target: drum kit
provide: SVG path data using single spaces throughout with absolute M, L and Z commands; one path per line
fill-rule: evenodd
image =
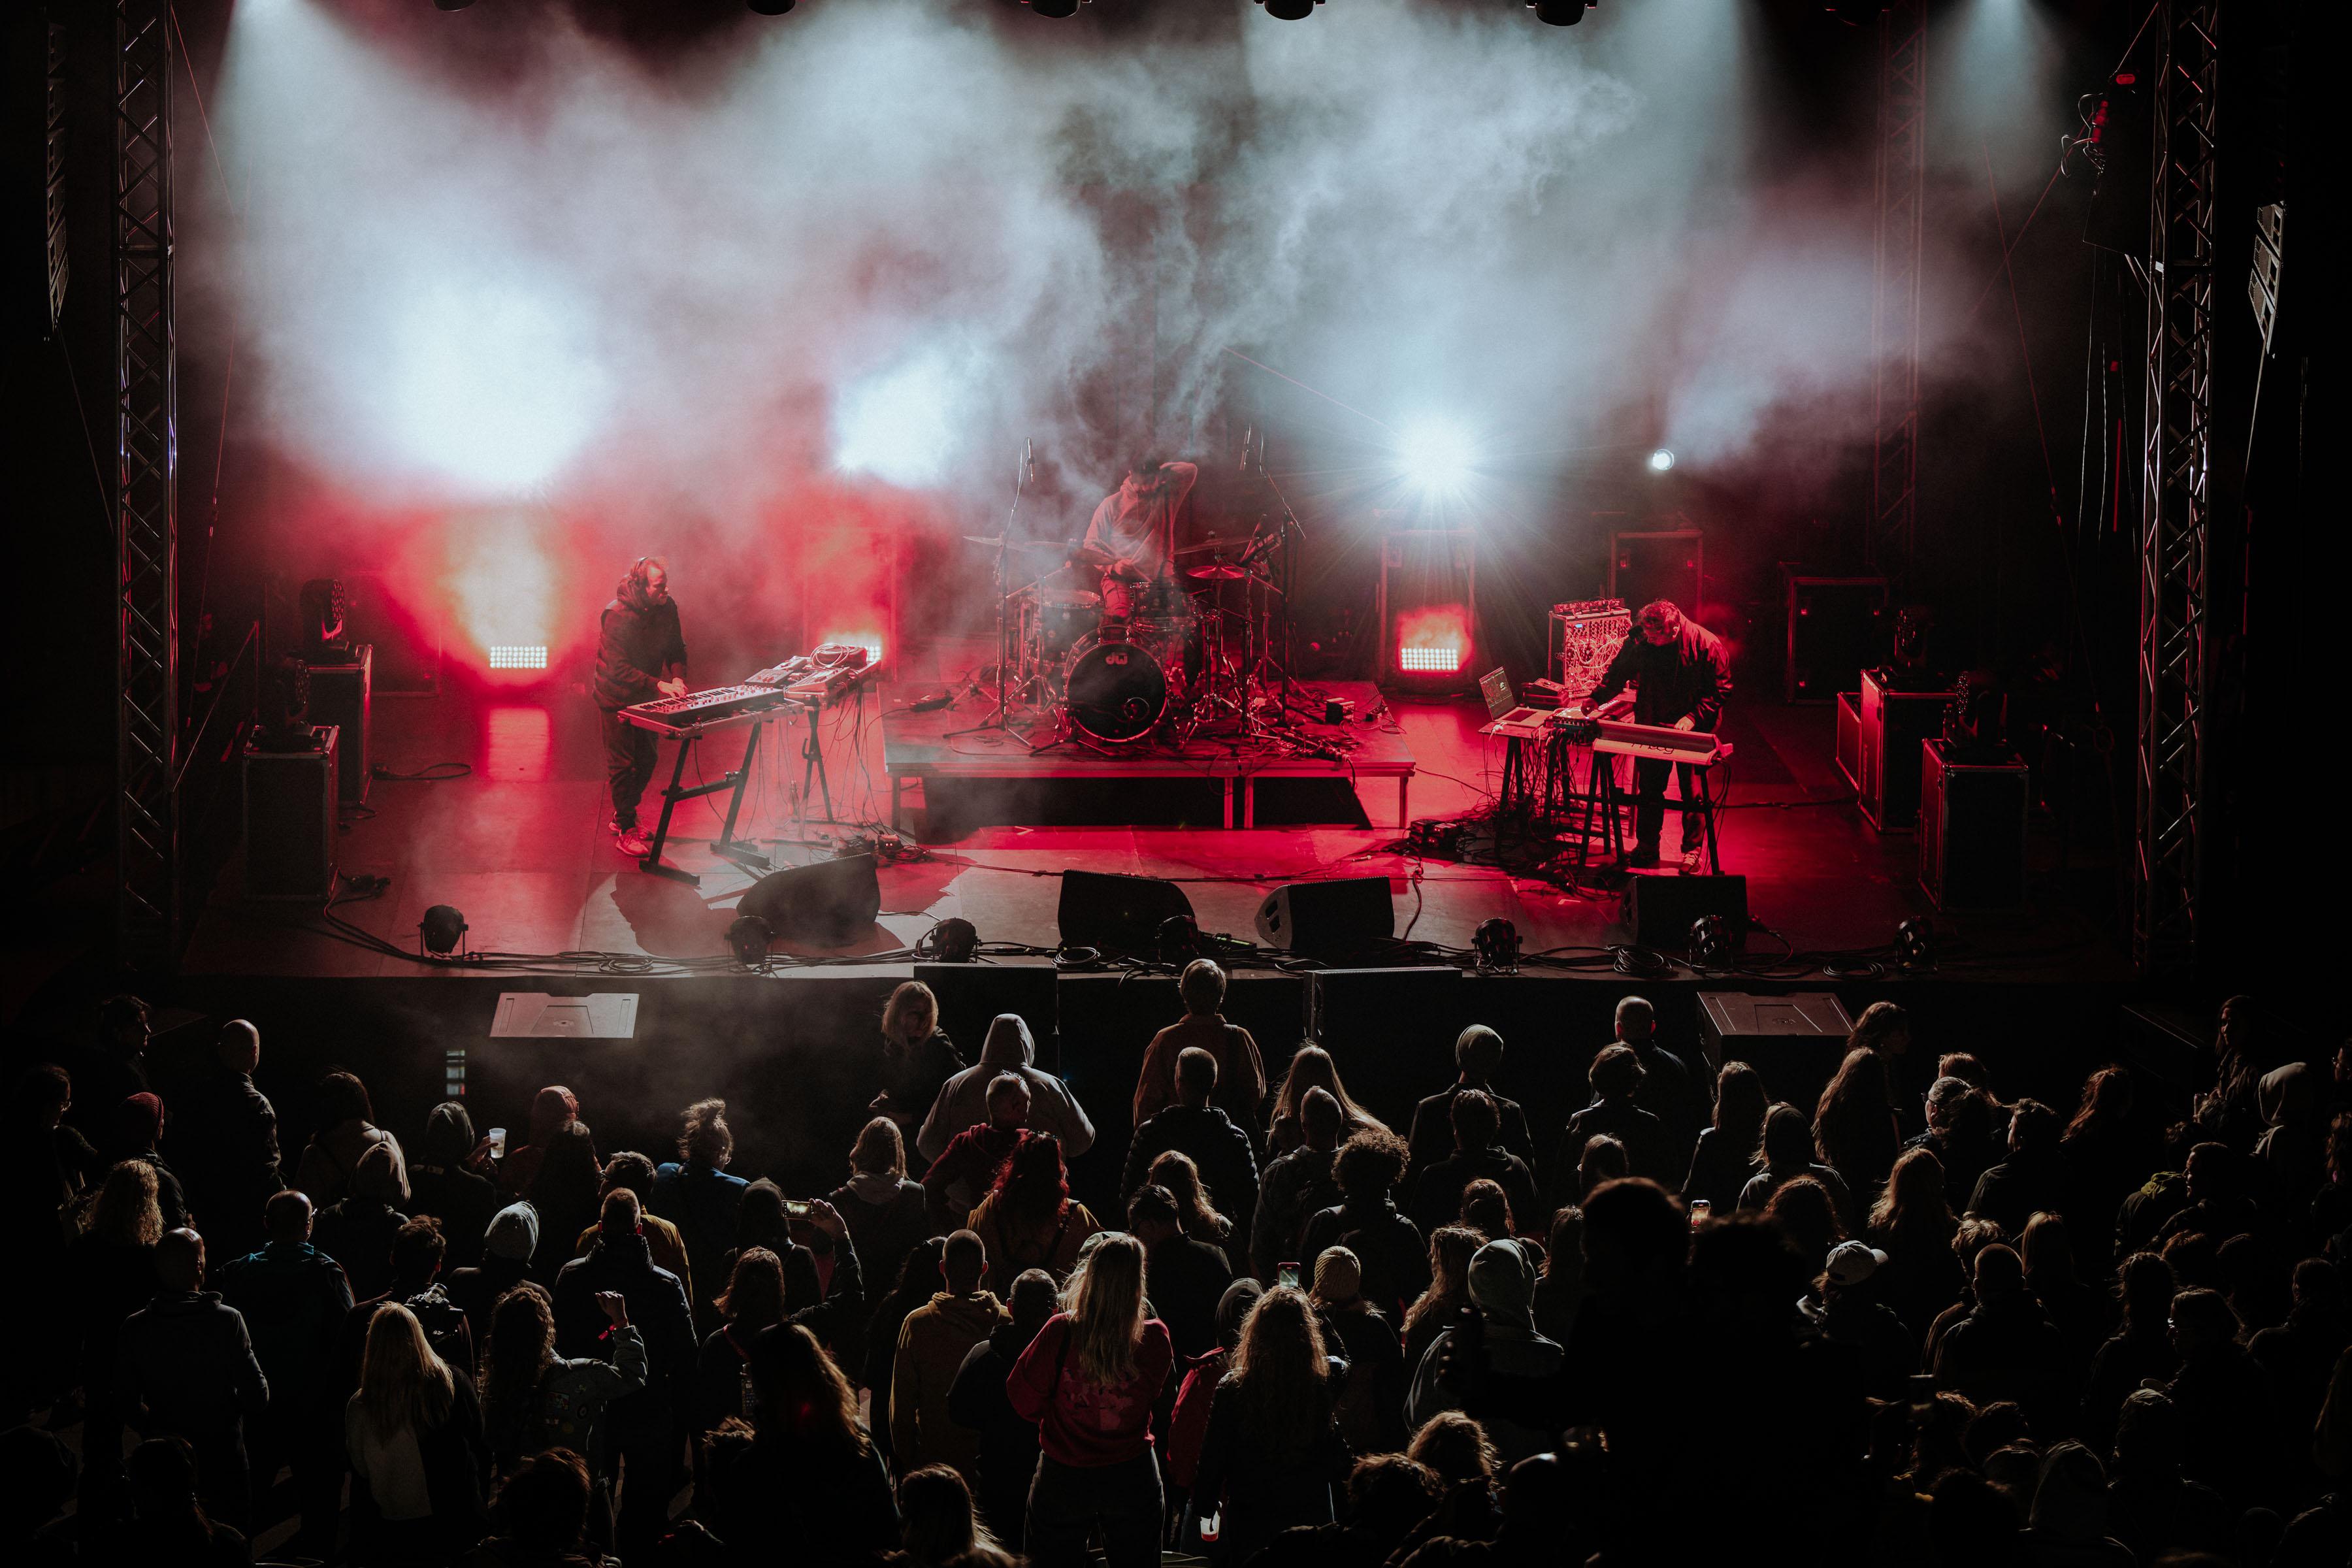
M 965 536 L 971 543 L 996 551 L 999 561 L 1002 722 L 1017 732 L 1015 718 L 1028 718 L 1033 745 L 1070 740 L 1110 750 L 1135 749 L 1163 734 L 1180 744 L 1221 723 L 1252 737 L 1281 721 L 1283 592 L 1273 571 L 1282 534 L 1272 530 L 1207 541 L 1176 551 L 1171 574 L 1154 577 L 1115 564 L 1108 552 L 1086 544 L 1013 539 L 1007 536 Z M 1015 556 L 1030 566 L 1061 557 L 1033 581 L 1013 584 Z

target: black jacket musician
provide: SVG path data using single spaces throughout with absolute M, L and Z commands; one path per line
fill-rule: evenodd
M 661 696 L 684 696 L 687 657 L 677 607 L 669 595 L 665 562 L 656 557 L 640 558 L 619 583 L 614 598 L 602 611 L 593 695 L 601 712 L 614 814 L 611 826 L 621 853 L 639 857 L 648 849 L 637 825 L 637 805 L 656 765 L 657 749 L 654 734 L 622 722 L 617 710 Z
M 1727 653 L 1721 639 L 1683 615 L 1673 602 L 1658 600 L 1643 607 L 1634 626 L 1588 700 L 1588 710 L 1597 710 L 1620 694 L 1631 681 L 1635 687 L 1634 722 L 1690 731 L 1714 732 L 1731 686 Z M 1636 845 L 1629 864 L 1652 867 L 1657 863 L 1669 766 L 1676 773 L 1681 800 L 1691 803 L 1704 785 L 1699 771 L 1688 764 L 1637 758 Z M 1685 870 L 1694 870 L 1704 846 L 1705 821 L 1696 810 L 1682 811 L 1682 847 Z

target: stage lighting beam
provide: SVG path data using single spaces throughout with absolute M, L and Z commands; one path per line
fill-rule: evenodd
M 1474 477 L 1477 460 L 1477 447 L 1465 430 L 1448 421 L 1430 417 L 1407 426 L 1401 435 L 1398 462 L 1403 477 L 1425 497 L 1457 497 Z
M 1648 468 L 1654 474 L 1664 474 L 1673 469 L 1676 465 L 1677 459 L 1675 455 L 1670 448 L 1660 447 L 1654 449 L 1648 456 L 1646 461 Z

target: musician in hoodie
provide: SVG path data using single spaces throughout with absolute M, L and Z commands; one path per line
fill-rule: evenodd
M 685 696 L 687 655 L 677 607 L 670 596 L 666 564 L 659 557 L 642 557 L 634 563 L 602 612 L 593 696 L 601 713 L 613 808 L 611 826 L 618 851 L 633 858 L 643 857 L 650 847 L 637 825 L 638 804 L 655 769 L 658 752 L 653 733 L 622 722 L 617 714 L 622 709 L 659 697 Z

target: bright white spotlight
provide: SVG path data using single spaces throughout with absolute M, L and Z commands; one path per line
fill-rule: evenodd
M 1662 474 L 1670 470 L 1675 466 L 1677 460 L 1675 453 L 1670 449 L 1661 447 L 1652 451 L 1647 458 L 1647 466 L 1654 472 Z
M 1426 496 L 1457 493 L 1467 485 L 1475 474 L 1477 458 L 1476 447 L 1465 431 L 1451 422 L 1432 418 L 1414 422 L 1402 430 L 1398 461 L 1403 476 Z

